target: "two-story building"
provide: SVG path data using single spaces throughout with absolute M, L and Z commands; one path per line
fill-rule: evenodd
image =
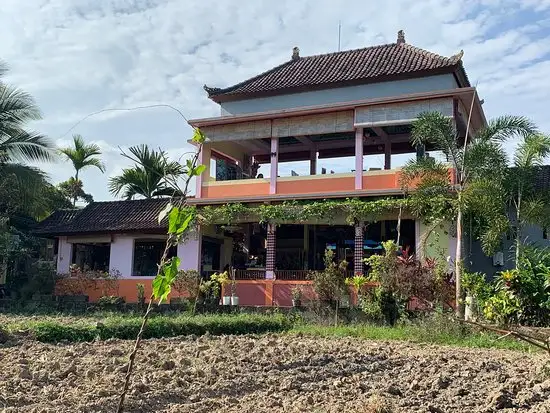
M 197 179 L 195 195 L 189 202 L 199 208 L 239 203 L 252 208 L 262 205 L 286 205 L 291 201 L 301 208 L 322 203 L 357 199 L 365 202 L 402 197 L 396 158 L 402 163 L 404 155 L 416 156 L 417 150 L 410 145 L 411 124 L 421 112 L 438 111 L 452 119 L 463 139 L 466 132 L 467 113 L 472 106 L 470 130 L 475 131 L 486 123 L 483 110 L 474 88 L 470 84 L 462 63 L 462 52 L 450 57 L 444 57 L 407 44 L 401 30 L 395 43 L 313 56 L 301 56 L 298 48 L 293 48 L 290 60 L 252 78 L 226 88 L 204 87 L 209 97 L 220 106 L 221 116 L 189 121 L 192 126 L 201 129 L 207 138 L 198 157 L 207 170 Z M 290 305 L 290 290 L 293 285 L 302 284 L 308 296 L 307 272 L 322 268 L 325 249 L 333 250 L 338 260 L 348 260 L 350 273 L 363 273 L 363 256 L 380 251 L 382 240 L 397 239 L 398 211 L 388 209 L 372 219 L 349 221 L 343 206 L 330 217 L 309 215 L 308 219 L 261 222 L 252 214 L 230 222 L 203 224 L 192 237 L 173 252 L 182 259 L 182 267 L 207 273 L 229 267 L 235 268 L 236 290 L 241 305 Z M 157 245 L 164 237 L 163 228 L 152 217 L 161 210 L 167 200 L 138 200 L 91 204 L 66 223 L 51 227 L 43 232 L 58 237 L 58 272 L 67 272 L 70 265 L 90 260 L 105 269 L 119 271 L 126 286 L 121 294 L 131 301 L 135 298 L 135 283 L 150 283 L 152 273 L 142 261 L 158 256 Z M 399 240 L 403 247 L 418 251 L 424 228 L 422 222 L 405 214 L 400 221 Z M 456 241 L 448 231 L 431 243 L 429 248 L 452 257 Z

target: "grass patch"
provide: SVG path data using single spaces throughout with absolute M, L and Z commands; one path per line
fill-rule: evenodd
M 171 337 L 185 335 L 202 335 L 208 333 L 214 335 L 221 335 L 258 334 L 270 332 L 281 332 L 292 328 L 292 322 L 286 317 L 279 315 L 241 314 L 237 315 L 200 315 L 196 316 L 184 315 L 157 315 L 150 318 L 144 333 L 143 338 L 154 338 Z M 109 316 L 96 323 L 89 319 L 74 320 L 70 321 L 52 318 L 45 320 L 28 319 L 6 325 L 7 330 L 12 332 L 27 333 L 39 341 L 53 343 L 62 341 L 75 342 L 91 341 L 95 339 L 105 340 L 110 338 L 125 339 L 133 339 L 137 336 L 142 320 L 137 316 Z
M 450 326 L 446 329 L 436 329 L 427 322 L 426 325 L 422 324 L 400 325 L 393 327 L 370 325 L 352 325 L 332 327 L 328 326 L 306 325 L 296 325 L 289 333 L 294 334 L 301 334 L 320 337 L 352 337 L 373 340 L 394 340 L 443 345 L 474 348 L 488 348 L 525 351 L 532 352 L 538 349 L 524 342 L 511 338 L 502 338 L 490 332 L 472 330 L 468 327 Z

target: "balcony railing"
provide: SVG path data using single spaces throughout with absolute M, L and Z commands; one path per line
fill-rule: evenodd
M 262 269 L 248 269 L 244 270 L 240 269 L 239 270 L 235 270 L 235 280 L 256 280 L 265 279 L 266 277 L 266 271 Z
M 338 173 L 336 174 L 328 174 L 282 177 L 277 178 L 275 195 L 297 195 L 312 194 L 353 193 L 355 189 L 355 173 Z M 236 198 L 265 196 L 270 195 L 270 178 L 257 178 L 255 179 L 243 179 L 224 181 L 206 180 L 202 186 L 202 198 Z M 395 169 L 391 170 L 375 170 L 363 172 L 362 184 L 363 190 L 378 191 L 396 190 L 400 189 L 399 180 L 400 170 Z

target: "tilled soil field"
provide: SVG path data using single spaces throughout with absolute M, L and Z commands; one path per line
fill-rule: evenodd
M 377 342 L 354 339 L 326 339 L 297 336 L 240 336 L 215 337 L 207 336 L 143 341 L 125 412 L 363 412 L 367 413 L 400 412 L 550 412 L 550 376 L 546 355 L 492 350 L 463 349 L 396 342 Z M 0 412 L 114 412 L 122 385 L 126 366 L 126 356 L 132 345 L 131 341 L 110 340 L 92 343 L 49 345 L 31 341 L 24 341 L 12 346 L 0 347 Z

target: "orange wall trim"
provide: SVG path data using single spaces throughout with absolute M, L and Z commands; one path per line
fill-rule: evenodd
M 119 296 L 124 298 L 126 302 L 131 303 L 137 302 L 137 284 L 144 284 L 146 302 L 152 294 L 152 279 L 122 279 L 110 281 L 102 280 L 90 280 L 64 279 L 56 282 L 55 291 L 55 295 L 77 295 L 81 294 L 89 296 L 89 302 L 96 302 L 101 296 Z M 169 296 L 168 303 L 171 298 L 180 297 L 185 297 L 186 295 L 173 290 Z
M 216 198 L 235 197 L 246 196 L 269 195 L 269 183 L 263 182 L 257 182 L 255 183 L 251 183 L 231 185 L 204 185 L 202 188 L 202 198 Z
M 288 307 L 292 306 L 292 288 L 296 286 L 302 288 L 303 304 L 317 299 L 312 282 L 304 280 L 269 280 L 236 280 L 235 291 L 241 306 L 273 306 Z M 110 281 L 100 280 L 90 280 L 65 279 L 57 281 L 55 291 L 56 295 L 87 295 L 92 303 L 97 302 L 101 296 L 119 296 L 124 298 L 127 303 L 137 303 L 137 284 L 144 284 L 146 301 L 152 294 L 152 279 L 122 279 Z M 167 302 L 172 298 L 187 296 L 173 290 Z M 357 303 L 357 293 L 350 289 L 352 303 Z M 222 290 L 222 294 L 230 294 L 225 286 Z M 369 283 L 365 288 L 376 286 L 376 283 Z
M 398 173 L 387 173 L 389 174 L 369 175 L 363 175 L 362 181 L 363 189 L 370 190 L 379 190 L 392 189 L 399 188 L 398 177 Z
M 277 181 L 277 194 L 294 194 L 317 193 L 329 192 L 352 191 L 354 190 L 354 177 L 331 177 L 328 174 L 326 179 L 300 179 L 295 181 L 289 180 L 281 181 Z

